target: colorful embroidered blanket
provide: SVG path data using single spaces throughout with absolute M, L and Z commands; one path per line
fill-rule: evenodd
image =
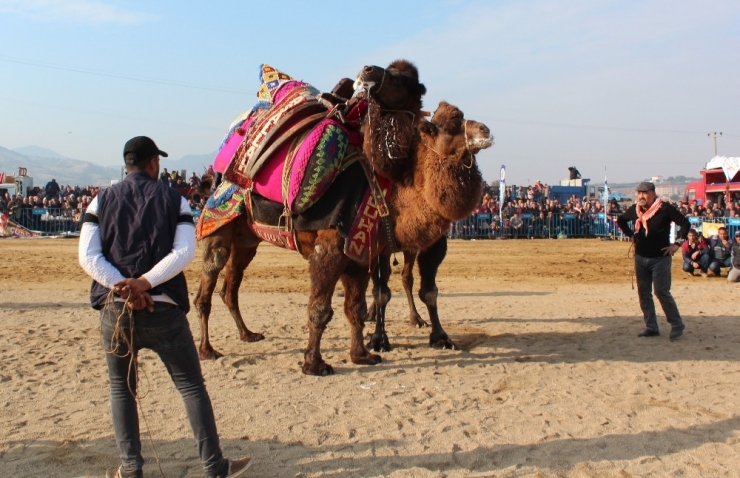
M 246 132 L 249 128 L 255 117 L 259 112 L 269 109 L 273 104 L 279 93 L 283 95 L 282 87 L 291 82 L 295 82 L 294 78 L 266 64 L 261 64 L 259 75 L 260 86 L 257 92 L 258 101 L 251 110 L 244 113 L 233 121 L 219 147 L 213 166 L 215 171 L 223 173 L 231 161 L 237 149 L 245 139 Z
M 198 240 L 210 235 L 221 227 L 229 223 L 245 212 L 245 191 L 241 188 L 227 181 L 223 181 L 219 186 L 212 196 L 207 201 L 206 206 L 202 211 L 196 226 L 196 236 Z
M 290 212 L 299 214 L 309 209 L 328 188 L 339 173 L 359 158 L 359 149 L 347 149 L 350 144 L 360 147 L 363 138 L 359 131 L 350 129 L 336 120 L 326 117 L 328 113 L 326 106 L 317 100 L 319 92 L 309 84 L 293 80 L 290 76 L 266 65 L 261 65 L 261 85 L 257 96 L 261 99 L 249 116 L 232 124 L 231 134 L 223 143 L 217 159 L 223 163 L 225 156 L 230 158 L 223 177 L 245 189 L 248 182 L 255 192 L 273 201 L 284 204 Z M 358 107 L 356 112 L 360 114 L 366 110 Z

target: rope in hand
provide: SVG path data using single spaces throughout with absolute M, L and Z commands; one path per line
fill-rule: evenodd
M 630 242 L 630 246 L 627 252 L 627 255 L 628 259 L 634 259 L 635 255 L 634 248 L 634 235 L 633 238 Z M 634 284 L 635 280 L 636 272 L 636 266 L 634 262 L 633 260 L 633 265 L 631 275 L 631 286 L 633 291 L 635 288 Z
M 124 358 L 129 357 L 129 362 L 126 379 L 129 392 L 135 399 L 142 416 L 149 442 L 160 472 L 161 476 L 165 478 L 160 459 L 154 444 L 152 435 L 141 399 L 147 396 L 152 387 L 149 377 L 145 370 L 139 366 L 137 355 L 134 351 L 134 339 L 135 331 L 132 304 L 127 297 L 120 311 L 116 310 L 115 303 L 116 292 L 111 288 L 106 298 L 104 309 L 115 316 L 115 322 L 108 347 L 103 343 L 105 353 L 113 355 L 118 358 Z M 146 393 L 139 395 L 139 371 L 143 372 L 147 385 Z M 132 369 L 135 375 L 135 391 L 130 380 Z M 127 335 L 125 328 L 124 319 L 127 315 L 128 319 L 129 330 Z M 101 337 L 103 334 L 103 314 L 101 314 L 100 325 Z M 126 347 L 125 354 L 121 350 L 121 345 Z

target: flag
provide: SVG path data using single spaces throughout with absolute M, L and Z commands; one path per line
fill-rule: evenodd
M 5 181 L 5 172 L 0 172 L 0 184 L 3 184 Z
M 502 164 L 500 174 L 500 181 L 499 188 L 500 186 L 499 199 L 499 218 L 501 222 L 501 226 L 503 231 L 503 216 L 502 211 L 505 198 L 505 165 Z

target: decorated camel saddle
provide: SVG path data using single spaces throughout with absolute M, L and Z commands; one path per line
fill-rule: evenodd
M 363 99 L 350 104 L 346 101 L 351 94 L 351 80 L 340 82 L 331 94 L 322 94 L 315 88 L 265 64 L 260 66 L 260 87 L 257 93 L 259 103 L 232 123 L 214 161 L 214 170 L 222 172 L 225 180 L 210 198 L 199 220 L 197 232 L 199 238 L 205 237 L 245 212 L 249 214 L 252 231 L 267 242 L 295 251 L 295 231 L 337 227 L 347 239 L 345 250 L 348 256 L 359 262 L 365 262 L 371 237 L 379 230 L 380 218 L 388 216 L 386 201 L 392 190 L 391 182 L 375 175 L 362 153 L 362 135 L 359 129 L 368 105 Z M 348 190 L 333 186 L 340 173 L 343 181 L 352 184 Z M 335 190 L 327 197 L 331 186 Z

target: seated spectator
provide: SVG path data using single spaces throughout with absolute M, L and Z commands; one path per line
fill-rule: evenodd
M 700 269 L 702 277 L 707 277 L 707 272 L 710 258 L 708 245 L 701 235 L 700 237 L 695 229 L 691 229 L 688 234 L 688 239 L 682 246 L 682 254 L 684 261 L 683 270 L 692 277 L 695 269 Z
M 732 264 L 731 252 L 732 248 L 732 243 L 729 239 L 728 232 L 725 227 L 720 227 L 716 236 L 711 236 L 709 240 L 710 262 L 708 268 L 714 275 L 718 277 L 720 276 L 721 268 L 729 268 Z
M 731 251 L 731 268 L 728 274 L 727 278 L 728 282 L 740 282 L 740 230 L 735 232 L 735 238 L 732 244 Z

